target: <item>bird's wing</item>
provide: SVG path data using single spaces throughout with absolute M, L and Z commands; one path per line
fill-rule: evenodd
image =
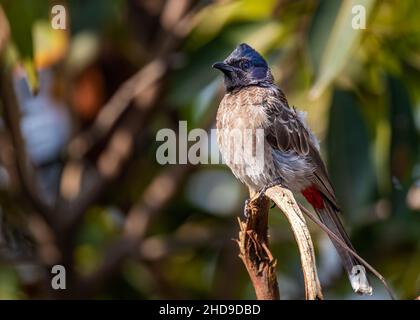
M 306 157 L 311 161 L 315 168 L 313 175 L 313 182 L 317 187 L 325 196 L 338 210 L 338 206 L 334 191 L 325 167 L 311 133 L 302 120 L 295 109 L 289 107 L 287 100 L 283 93 L 279 90 L 275 97 L 265 100 L 266 109 L 271 121 L 267 130 L 266 138 L 271 147 L 282 152 L 295 152 L 297 155 Z

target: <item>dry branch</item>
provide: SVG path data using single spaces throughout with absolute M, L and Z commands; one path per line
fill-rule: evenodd
M 91 127 L 86 131 L 79 134 L 69 145 L 69 154 L 71 158 L 76 159 L 83 158 L 86 154 L 97 142 L 106 137 L 109 132 L 134 99 L 142 100 L 144 98 L 142 94 L 148 90 L 164 76 L 168 67 L 168 63 L 158 58 L 149 63 L 141 69 L 134 75 L 121 85 L 120 87 L 112 97 L 103 107 L 99 113 Z M 143 104 L 139 104 L 139 108 L 144 109 Z
M 5 56 L 0 53 L 0 100 L 4 115 L 5 122 L 10 136 L 13 147 L 13 155 L 21 187 L 24 194 L 36 212 L 41 215 L 50 225 L 54 225 L 54 216 L 51 208 L 42 197 L 39 191 L 39 187 L 36 182 L 32 166 L 26 151 L 24 138 L 23 138 L 20 125 L 21 111 L 14 89 L 12 75 L 12 68 L 7 62 Z
M 194 168 L 189 165 L 178 165 L 162 171 L 154 178 L 144 192 L 142 197 L 129 211 L 124 226 L 123 236 L 117 240 L 107 249 L 103 262 L 95 273 L 87 278 L 81 279 L 78 285 L 78 294 L 85 296 L 93 296 L 109 276 L 115 273 L 120 267 L 125 258 L 129 256 L 138 257 L 140 245 L 152 221 L 163 209 L 176 194 L 179 190 L 178 186 L 182 183 L 185 178 Z
M 123 128 L 125 136 L 132 140 L 134 136 L 138 134 L 140 130 L 146 127 L 152 116 L 161 105 L 158 103 L 160 97 L 159 92 L 165 77 L 171 69 L 172 60 L 177 47 L 183 40 L 194 25 L 196 15 L 203 4 L 198 4 L 189 10 L 187 3 L 184 8 L 187 12 L 178 12 L 181 18 L 174 25 L 170 32 L 165 33 L 159 43 L 161 48 L 154 58 L 132 77 L 122 84 L 115 94 L 103 108 L 90 128 L 76 136 L 71 142 L 68 149 L 69 164 L 80 161 L 85 162 L 88 152 L 106 140 L 111 142 L 100 154 L 97 166 L 90 168 L 86 167 L 86 163 L 82 166 L 83 170 L 89 172 L 91 183 L 79 190 L 79 196 L 68 203 L 58 205 L 66 212 L 62 215 L 70 218 L 63 222 L 63 227 L 68 233 L 72 233 L 79 225 L 87 208 L 106 190 L 108 185 L 120 175 L 128 159 L 127 155 L 122 155 L 112 150 L 112 141 L 119 132 L 117 128 L 112 130 L 118 121 L 122 122 L 119 128 Z M 137 111 L 134 116 L 128 117 L 122 121 L 123 116 L 132 104 Z M 132 145 L 128 148 L 127 153 L 131 153 Z
M 268 248 L 268 237 L 267 239 L 269 201 L 266 197 L 270 198 L 286 216 L 290 224 L 298 246 L 300 254 L 304 279 L 306 299 L 310 300 L 323 299 L 320 283 L 318 278 L 315 257 L 313 245 L 309 231 L 302 213 L 291 192 L 278 186 L 267 189 L 264 199 L 258 199 L 258 194 L 252 198 L 246 206 L 248 217 L 245 222 L 239 220 L 240 226 L 240 230 L 238 243 L 240 250 L 240 257 L 244 263 L 251 279 L 258 299 L 279 299 L 279 294 L 276 276 L 276 261 L 271 254 Z
M 268 235 L 267 237 L 269 203 L 266 198 L 261 199 L 255 198 L 246 203 L 246 211 L 248 216 L 245 222 L 239 219 L 240 229 L 238 243 L 240 251 L 239 257 L 241 258 L 247 270 L 252 282 L 258 300 L 279 300 L 279 290 L 276 275 L 276 262 L 268 248 Z
M 274 201 L 277 206 L 286 216 L 290 224 L 296 240 L 299 249 L 302 267 L 304 278 L 306 299 L 310 300 L 323 299 L 320 283 L 318 278 L 314 250 L 312 240 L 304 217 L 291 191 L 277 186 L 267 189 L 266 193 L 267 197 Z

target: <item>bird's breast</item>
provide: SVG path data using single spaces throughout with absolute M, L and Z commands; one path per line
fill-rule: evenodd
M 245 88 L 237 92 L 226 94 L 219 106 L 217 117 L 217 140 L 220 151 L 225 162 L 229 166 L 236 177 L 253 189 L 260 187 L 267 181 L 264 178 L 264 168 L 271 160 L 270 149 L 267 145 L 265 139 L 265 130 L 269 120 L 264 107 L 264 102 L 267 97 L 267 93 L 261 88 L 254 87 L 252 88 Z
M 267 126 L 268 118 L 264 106 L 264 101 L 268 98 L 267 89 L 256 87 L 242 88 L 240 91 L 226 94 L 220 104 L 217 115 L 217 130 L 226 129 L 238 129 L 242 130 L 247 129 L 253 130 L 254 129 L 263 129 Z

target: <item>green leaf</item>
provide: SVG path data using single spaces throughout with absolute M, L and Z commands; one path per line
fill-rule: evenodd
M 32 34 L 32 26 L 36 19 L 47 18 L 49 13 L 48 2 L 44 1 L 20 0 L 21 1 L 9 0 L 2 0 L 1 3 L 6 13 L 11 29 L 12 38 L 17 48 L 22 59 L 33 59 L 34 52 Z
M 335 91 L 330 111 L 329 127 L 327 140 L 328 150 L 328 166 L 331 177 L 336 190 L 339 201 L 343 208 L 345 213 L 356 216 L 361 214 L 360 210 L 367 202 L 375 190 L 376 182 L 372 158 L 370 152 L 370 139 L 368 130 L 360 111 L 360 106 L 355 98 L 350 92 L 344 91 Z
M 413 170 L 419 150 L 419 137 L 415 127 L 413 111 L 408 93 L 403 83 L 396 78 L 390 78 L 388 82 L 390 97 L 390 109 L 391 139 L 391 168 L 393 192 L 392 196 L 393 206 L 393 211 L 399 213 L 406 212 L 407 208 L 406 201 L 406 196 L 408 189 L 414 180 L 413 174 Z
M 10 34 L 10 28 L 7 20 L 3 11 L 2 7 L 0 5 L 0 53 L 1 55 L 6 46 L 9 40 Z
M 195 46 L 199 46 L 214 39 L 226 25 L 236 22 L 243 22 L 260 21 L 269 19 L 276 5 L 276 1 L 272 0 L 259 1 L 251 0 L 242 0 L 238 1 L 217 3 L 213 5 L 204 8 L 200 13 L 198 19 L 198 23 L 192 35 L 191 41 Z
M 369 13 L 373 7 L 374 0 L 346 0 L 342 2 L 333 27 L 330 34 L 322 56 L 319 71 L 317 75 L 315 83 L 310 92 L 311 97 L 316 98 L 322 94 L 326 88 L 339 74 L 341 72 L 351 56 L 353 50 L 359 41 L 363 32 L 363 29 L 354 29 L 352 26 L 352 21 L 355 15 L 352 12 L 352 8 L 357 5 L 361 5 L 365 8 L 366 20 L 369 15 Z
M 330 32 L 333 28 L 335 22 L 335 18 L 337 15 L 340 8 L 340 1 L 321 1 L 314 15 L 309 33 L 308 44 L 310 57 L 314 66 L 316 71 L 318 71 L 324 49 L 326 46 Z
M 35 21 L 42 18 L 47 18 L 49 13 L 48 1 L 42 1 L 22 0 L 18 1 L 10 0 L 2 0 L 1 3 L 4 9 L 10 25 L 12 38 L 13 42 L 17 49 L 20 59 L 27 74 L 28 82 L 32 92 L 36 92 L 39 86 L 38 79 L 34 63 L 34 50 L 32 28 Z

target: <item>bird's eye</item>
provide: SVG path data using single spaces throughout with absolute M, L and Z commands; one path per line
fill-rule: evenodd
M 245 70 L 249 69 L 251 65 L 249 61 L 242 61 L 240 65 L 241 69 Z

